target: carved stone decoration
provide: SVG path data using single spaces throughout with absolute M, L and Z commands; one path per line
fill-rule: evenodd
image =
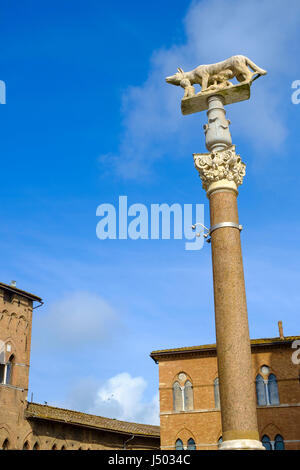
M 187 378 L 186 374 L 182 372 L 180 374 L 179 372 L 178 378 L 181 382 L 185 381 Z
M 211 152 L 214 150 L 221 150 L 230 147 L 232 144 L 232 140 L 229 128 L 230 122 L 226 117 L 226 113 L 223 104 L 223 100 L 221 96 L 217 95 L 214 95 L 208 98 L 208 109 L 207 113 L 208 119 L 208 123 L 203 126 L 206 139 L 205 140 L 207 149 Z
M 212 151 L 211 153 L 199 154 L 194 154 L 194 160 L 195 166 L 199 173 L 202 183 L 203 188 L 208 191 L 211 185 L 222 180 L 226 180 L 235 183 L 236 188 L 242 184 L 246 171 L 246 166 L 242 161 L 240 155 L 236 154 L 234 145 L 224 150 L 218 151 Z

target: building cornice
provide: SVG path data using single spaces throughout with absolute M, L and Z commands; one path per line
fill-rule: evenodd
M 192 357 L 207 356 L 216 356 L 217 353 L 216 348 L 216 344 L 209 344 L 205 345 L 187 347 L 162 350 L 151 351 L 150 357 L 157 363 L 161 360 L 170 360 L 176 358 Z M 266 349 L 272 349 L 282 347 L 289 347 L 293 341 L 300 340 L 300 336 L 292 336 L 281 339 L 279 337 L 273 338 L 255 339 L 251 340 L 251 350 Z
M 20 289 L 11 285 L 8 285 L 4 283 L 0 282 L 0 289 L 3 289 L 14 293 L 21 296 L 28 298 L 33 301 L 42 302 L 42 299 L 39 297 L 35 295 Z

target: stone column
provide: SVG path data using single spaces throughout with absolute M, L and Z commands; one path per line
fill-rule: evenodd
M 264 449 L 259 440 L 256 405 L 255 387 L 253 379 L 246 299 L 240 236 L 241 227 L 239 223 L 237 203 L 238 187 L 242 183 L 245 172 L 245 167 L 231 142 L 229 127 L 230 122 L 226 120 L 222 97 L 215 95 L 208 98 L 208 124 L 204 126 L 206 137 L 206 145 L 210 153 L 206 154 L 194 154 L 194 161 L 210 202 L 210 230 L 212 253 L 217 353 L 218 363 L 223 441 L 220 445 L 219 449 Z

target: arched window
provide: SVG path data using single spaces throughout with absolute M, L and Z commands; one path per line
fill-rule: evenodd
M 63 445 L 61 448 L 61 450 L 66 450 L 66 447 Z
M 2 450 L 9 450 L 9 440 L 6 438 L 3 443 L 2 446 Z
M 188 411 L 193 409 L 194 408 L 193 401 L 193 388 L 192 384 L 189 380 L 185 382 L 184 389 L 184 408 L 183 406 L 184 411 Z
M 264 435 L 262 439 L 262 443 L 266 450 L 272 450 L 272 447 L 270 439 L 267 435 Z
M 193 397 L 193 388 L 192 384 L 188 379 L 182 387 L 178 381 L 176 381 L 173 385 L 173 409 L 176 411 L 188 411 L 193 409 L 194 408 Z
M 190 438 L 187 443 L 188 444 L 187 447 L 188 450 L 196 450 L 196 448 L 195 441 L 191 438 Z
M 33 447 L 33 450 L 39 450 L 39 446 L 38 442 L 36 442 Z
M 279 403 L 279 397 L 277 380 L 275 375 L 274 374 L 270 374 L 268 378 L 268 386 L 269 404 L 274 405 L 280 404 Z
M 6 379 L 5 383 L 7 384 L 11 384 L 12 375 L 12 371 L 14 360 L 14 355 L 11 355 L 7 364 L 6 365 Z
M 173 409 L 176 411 L 182 411 L 183 409 L 183 402 L 182 391 L 179 383 L 177 382 L 176 381 L 173 385 Z
M 223 439 L 221 435 L 220 438 L 218 440 L 218 445 L 220 445 L 223 441 Z
M 259 373 L 256 378 L 256 384 L 257 402 L 259 406 L 274 405 L 279 405 L 279 397 L 277 380 L 275 374 L 270 374 L 267 380 L 264 380 L 262 376 Z
M 0 383 L 2 384 L 6 382 L 4 382 L 5 372 L 5 363 L 1 362 L 0 365 Z M 2 359 L 3 361 L 5 360 L 3 359 Z
M 26 442 L 23 444 L 23 450 L 30 450 L 28 441 L 24 441 Z
M 181 439 L 177 439 L 175 445 L 176 450 L 183 450 L 183 443 Z
M 277 450 L 285 450 L 285 447 L 283 437 L 281 435 L 277 435 L 275 438 L 274 449 Z
M 11 384 L 12 370 L 12 368 L 14 360 L 14 355 L 11 355 L 7 363 L 3 362 L 1 363 L 0 361 L 0 383 L 5 384 Z
M 54 444 L 51 449 L 52 450 L 57 450 L 57 448 L 56 444 Z
M 216 378 L 214 381 L 214 392 L 215 408 L 219 409 L 220 407 L 220 401 L 219 384 L 219 378 Z
M 263 378 L 259 373 L 256 378 L 256 386 L 257 402 L 259 406 L 262 406 L 267 405 L 267 396 L 266 391 L 265 382 Z

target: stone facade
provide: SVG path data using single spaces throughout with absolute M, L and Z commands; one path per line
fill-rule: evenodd
M 202 346 L 158 351 L 151 352 L 151 356 L 159 365 L 160 420 L 161 440 L 161 449 L 174 449 L 176 441 L 180 439 L 186 448 L 188 440 L 192 438 L 198 450 L 218 450 L 218 440 L 222 437 L 222 430 L 220 410 L 215 398 L 218 387 L 213 385 L 218 377 L 217 357 L 215 344 Z M 276 338 L 255 340 L 251 340 L 253 381 L 254 388 L 259 373 L 266 382 L 271 373 L 276 376 L 279 396 L 279 404 L 270 404 L 262 406 L 257 406 L 259 432 L 261 441 L 265 435 L 270 439 L 273 448 L 276 436 L 283 436 L 285 449 L 300 449 L 300 364 L 293 364 L 292 355 L 296 350 L 291 348 L 292 343 L 300 337 Z M 187 381 L 191 382 L 193 389 L 193 406 L 186 411 L 174 411 L 173 388 L 175 382 L 179 382 L 181 389 Z M 260 369 L 266 365 L 268 369 Z
M 27 400 L 30 360 L 31 330 L 33 310 L 42 303 L 39 297 L 8 285 L 0 283 L 0 449 L 49 450 L 79 450 L 112 449 L 159 449 L 160 443 L 159 427 L 120 421 L 28 402 Z

